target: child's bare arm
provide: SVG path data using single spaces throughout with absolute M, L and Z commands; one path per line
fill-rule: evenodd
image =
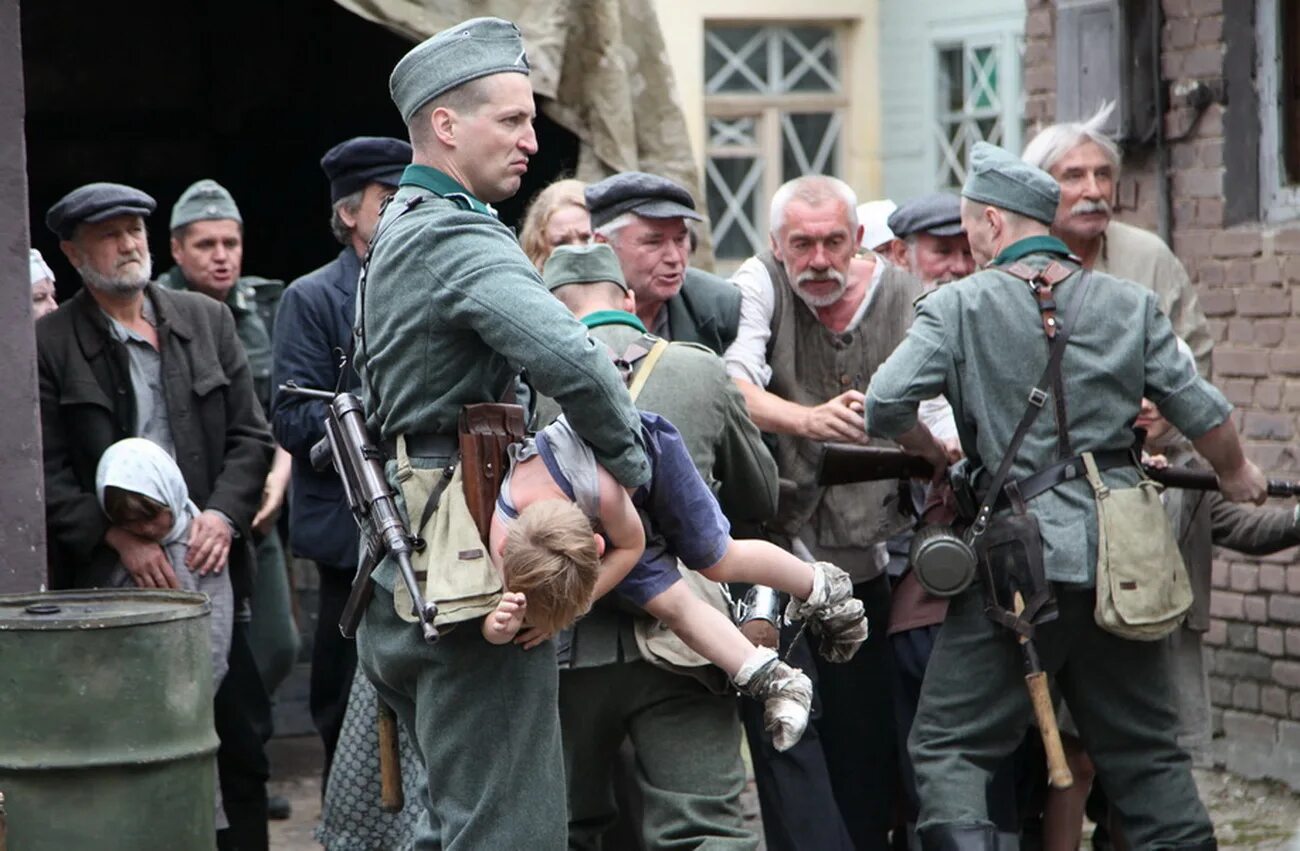
M 770 542 L 758 540 L 738 540 L 732 539 L 723 558 L 716 564 L 699 572 L 707 578 L 717 582 L 739 581 L 768 586 L 791 594 L 800 599 L 806 599 L 811 591 L 813 579 L 813 567 Z
M 602 466 L 599 470 L 600 504 L 600 520 L 608 543 L 601 561 L 601 569 L 597 578 L 593 595 L 593 602 L 606 594 L 627 576 L 641 557 L 645 544 L 644 527 L 628 493 Z

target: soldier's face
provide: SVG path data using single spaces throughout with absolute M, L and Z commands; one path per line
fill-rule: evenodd
M 500 202 L 515 195 L 528 168 L 529 158 L 539 150 L 533 124 L 536 113 L 531 84 L 527 75 L 512 72 L 493 75 L 484 79 L 487 97 L 485 102 L 473 111 L 457 114 L 464 128 L 456 133 L 466 140 L 459 150 L 466 175 L 473 185 L 468 188 L 480 199 L 489 203 Z
M 221 301 L 225 299 L 240 276 L 242 264 L 242 229 L 238 222 L 227 219 L 194 222 L 187 226 L 180 239 L 173 237 L 170 244 L 173 259 L 194 289 Z
M 845 204 L 837 200 L 812 205 L 797 198 L 787 204 L 781 229 L 771 237 L 774 254 L 783 264 L 791 285 L 797 295 L 812 307 L 828 307 L 840 299 L 848 287 L 848 274 L 851 261 L 862 236 L 862 227 L 853 228 L 853 218 Z
M 634 294 L 639 305 L 661 304 L 677 295 L 682 286 L 690 252 L 690 238 L 687 224 L 684 218 L 653 219 L 634 216 L 632 220 L 613 235 L 609 242 L 619 259 L 626 283 Z
M 938 236 L 927 233 L 919 233 L 909 237 L 906 252 L 906 268 L 928 288 L 958 280 L 974 272 L 975 264 L 967 237 L 963 234 L 948 236 Z
M 1049 171 L 1061 187 L 1061 197 L 1052 231 L 1062 238 L 1086 241 L 1098 238 L 1110 222 L 1114 200 L 1116 175 L 1114 166 L 1100 146 L 1088 140 L 1068 152 Z

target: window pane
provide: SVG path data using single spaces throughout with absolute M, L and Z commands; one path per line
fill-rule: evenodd
M 822 27 L 790 27 L 778 29 L 781 47 L 782 63 L 782 92 L 839 92 L 839 77 L 834 30 Z
M 976 110 L 1000 108 L 997 90 L 997 53 L 994 47 L 980 47 L 972 51 L 972 61 L 970 85 L 971 97 L 971 107 Z
M 963 49 L 959 47 L 941 49 L 938 54 L 936 67 L 938 86 L 938 101 L 940 112 L 957 113 L 962 111 L 964 104 L 964 66 Z
M 835 112 L 817 113 L 790 113 L 781 115 L 782 131 L 782 180 L 788 180 L 807 174 L 835 174 L 838 170 L 838 147 L 841 116 Z
M 710 26 L 705 32 L 705 76 L 707 93 L 752 93 L 769 91 L 769 68 L 766 29 L 750 26 Z
M 713 231 L 715 257 L 722 259 L 745 259 L 757 252 L 761 243 L 759 239 L 757 197 L 762 181 L 762 161 L 753 157 L 712 157 L 707 162 L 707 208 Z
M 753 115 L 734 119 L 709 118 L 709 146 L 714 147 L 726 147 L 731 146 L 748 147 L 757 146 L 756 125 L 756 119 Z

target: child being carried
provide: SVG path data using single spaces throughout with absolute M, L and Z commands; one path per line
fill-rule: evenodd
M 653 473 L 650 484 L 633 490 L 624 489 L 595 459 L 591 450 L 562 417 L 523 445 L 501 490 L 491 528 L 490 550 L 503 573 L 506 592 L 496 611 L 484 618 L 483 637 L 497 645 L 513 641 L 532 648 L 588 611 L 592 602 L 612 590 L 664 623 L 692 649 L 723 669 L 742 692 L 764 702 L 766 726 L 778 751 L 797 743 L 808 721 L 812 684 L 802 672 L 781 662 L 772 649 L 755 647 L 726 616 L 695 595 L 681 579 L 677 561 L 716 582 L 740 581 L 769 586 L 792 594 L 787 616 L 807 623 L 821 638 L 821 655 L 833 662 L 850 660 L 868 634 L 862 603 L 853 597 L 850 577 L 829 562 L 808 563 L 763 540 L 734 540 L 714 495 L 699 474 L 678 431 L 664 418 L 642 411 L 642 430 Z

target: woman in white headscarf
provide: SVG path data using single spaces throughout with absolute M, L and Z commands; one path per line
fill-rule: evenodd
M 233 596 L 228 571 L 220 569 L 201 574 L 192 572 L 185 562 L 191 522 L 200 511 L 189 498 L 183 475 L 170 455 L 155 443 L 141 438 L 128 438 L 113 444 L 101 455 L 96 474 L 96 495 L 111 523 L 138 537 L 157 542 L 172 567 L 163 586 L 204 593 L 211 601 L 210 627 L 214 693 L 226 671 L 233 619 Z M 134 576 L 120 563 L 109 580 L 116 587 L 159 587 L 157 579 Z
M 37 249 L 30 249 L 29 258 L 30 279 L 32 295 L 32 317 L 34 321 L 57 309 L 58 305 L 55 299 L 54 274 Z

